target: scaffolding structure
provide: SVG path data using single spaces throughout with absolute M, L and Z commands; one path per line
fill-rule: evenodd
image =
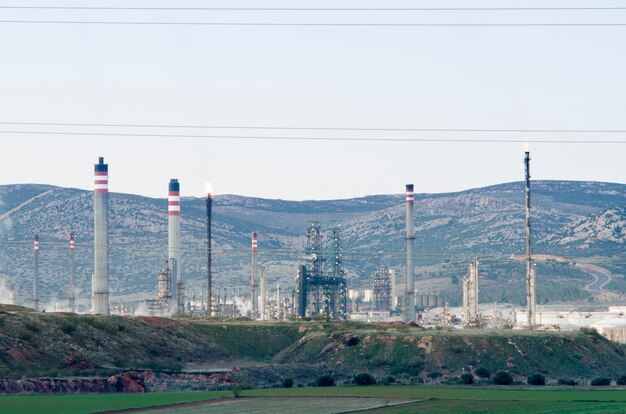
M 391 306 L 391 294 L 392 290 L 391 285 L 391 275 L 389 270 L 385 268 L 382 268 L 377 270 L 372 274 L 371 287 L 373 293 L 374 303 L 374 310 L 389 311 Z
M 339 226 L 333 228 L 327 250 L 323 248 L 325 244 L 321 232 L 321 225 L 317 222 L 313 222 L 307 227 L 306 262 L 298 267 L 296 286 L 297 314 L 300 318 L 320 316 L 335 320 L 346 319 L 347 313 L 347 290 L 345 273 L 343 269 L 341 238 L 341 230 Z M 330 266 L 326 265 L 327 256 L 333 258 Z

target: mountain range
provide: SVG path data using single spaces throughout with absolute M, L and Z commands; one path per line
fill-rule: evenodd
M 268 280 L 271 287 L 279 283 L 288 291 L 293 288 L 297 265 L 305 260 L 304 248 L 308 223 L 318 221 L 326 231 L 340 225 L 343 245 L 343 260 L 351 288 L 368 287 L 371 272 L 380 267 L 391 267 L 402 275 L 404 259 L 404 194 L 396 194 L 327 201 L 285 201 L 230 195 L 215 196 L 213 206 L 213 253 L 214 284 L 217 288 L 241 287 L 247 293 L 250 274 L 250 234 L 255 231 L 259 233 L 259 262 L 268 266 Z M 482 263 L 481 275 L 484 279 L 481 296 L 501 300 L 520 301 L 523 296 L 517 292 L 523 285 L 523 265 L 510 257 L 524 253 L 524 183 L 514 182 L 452 193 L 415 195 L 415 239 L 417 289 L 442 291 L 455 303 L 459 290 L 458 279 L 464 275 L 470 258 L 479 257 Z M 626 291 L 626 185 L 600 182 L 534 181 L 532 187 L 533 252 L 563 257 L 569 260 L 539 264 L 539 300 L 586 300 L 588 295 L 584 288 L 590 276 L 572 264 L 576 261 L 589 261 L 604 267 L 614 274 L 614 280 L 605 288 L 618 294 Z M 40 269 L 42 303 L 65 299 L 68 272 L 69 232 L 76 234 L 76 281 L 81 302 L 86 306 L 91 288 L 93 232 L 93 195 L 91 191 L 34 184 L 0 185 L 0 302 L 8 289 L 15 292 L 17 302 L 27 303 L 32 285 L 33 265 L 32 239 L 37 234 L 41 240 Z M 133 300 L 154 295 L 157 270 L 164 267 L 167 256 L 167 200 L 129 194 L 110 193 L 110 278 L 112 302 Z M 182 271 L 191 292 L 201 290 L 206 276 L 206 217 L 204 199 L 183 197 L 181 204 Z M 560 293 L 554 294 L 553 286 L 559 286 Z

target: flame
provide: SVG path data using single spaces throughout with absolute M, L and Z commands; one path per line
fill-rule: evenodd
M 529 152 L 529 142 L 527 139 L 524 144 L 524 150 L 525 152 Z
M 204 188 L 206 194 L 211 194 L 213 193 L 213 189 L 211 183 L 205 181 Z

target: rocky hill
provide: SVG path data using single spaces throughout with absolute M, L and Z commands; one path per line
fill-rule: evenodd
M 553 381 L 562 377 L 588 379 L 598 376 L 616 377 L 624 373 L 626 347 L 609 341 L 595 332 L 541 332 L 472 330 L 448 331 L 389 324 L 374 325 L 349 322 L 301 322 L 259 323 L 240 321 L 101 316 L 41 313 L 21 311 L 1 312 L 0 317 L 0 393 L 35 392 L 108 392 L 200 387 L 206 389 L 236 381 L 244 387 L 274 386 L 290 376 L 297 384 L 307 384 L 323 373 L 330 373 L 341 383 L 364 371 L 381 378 L 390 374 L 404 384 L 451 379 L 480 368 L 490 371 L 506 370 L 519 379 L 538 372 Z
M 260 262 L 269 266 L 269 286 L 279 283 L 286 289 L 291 289 L 297 264 L 302 263 L 306 226 L 311 221 L 320 221 L 325 229 L 341 224 L 344 238 L 344 261 L 352 287 L 368 286 L 370 273 L 379 266 L 389 266 L 401 272 L 403 264 L 404 195 L 380 195 L 346 200 L 316 201 L 271 200 L 223 194 L 214 199 L 214 278 L 216 287 L 242 287 L 248 291 L 250 232 L 259 231 Z M 481 277 L 486 278 L 480 292 L 488 298 L 523 302 L 523 297 L 514 293 L 522 283 L 523 266 L 510 259 L 511 254 L 522 254 L 524 232 L 523 187 L 521 183 L 509 183 L 450 194 L 416 194 L 415 212 L 418 288 L 443 291 L 453 302 L 461 289 L 454 282 L 465 273 L 469 258 L 477 256 L 483 261 Z M 28 303 L 33 268 L 32 239 L 36 233 L 41 239 L 40 264 L 42 301 L 50 309 L 55 299 L 62 300 L 66 297 L 68 233 L 76 232 L 76 278 L 79 289 L 79 301 L 86 309 L 91 286 L 93 230 L 92 192 L 80 190 L 30 184 L 0 186 L 0 301 L 6 301 L 6 289 L 15 290 L 18 303 Z M 626 285 L 623 281 L 626 259 L 624 217 L 626 202 L 626 185 L 591 182 L 533 181 L 534 252 L 582 260 L 591 259 L 600 265 L 605 264 L 618 276 L 606 288 L 622 293 Z M 110 265 L 112 301 L 129 301 L 154 294 L 156 272 L 166 261 L 167 227 L 166 200 L 112 192 L 110 217 L 111 255 Z M 201 289 L 204 278 L 206 249 L 203 199 L 184 198 L 182 202 L 182 269 L 192 291 Z M 586 300 L 585 286 L 591 277 L 565 262 L 540 264 L 539 272 L 546 282 L 539 284 L 539 300 Z M 571 293 L 553 291 L 563 285 Z

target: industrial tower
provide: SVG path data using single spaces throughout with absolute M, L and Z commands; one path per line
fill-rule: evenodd
M 531 207 L 530 196 L 530 153 L 528 147 L 525 151 L 524 163 L 525 167 L 525 228 L 526 260 L 526 279 L 527 301 L 527 323 L 529 328 L 532 329 L 536 324 L 536 302 L 535 279 L 536 275 L 535 266 L 532 259 L 531 250 L 531 230 L 530 211 Z
M 347 296 L 346 279 L 343 264 L 340 226 L 335 227 L 332 232 L 329 256 L 333 257 L 332 267 L 327 271 L 325 267 L 326 258 L 324 250 L 320 223 L 314 222 L 307 227 L 307 244 L 305 250 L 307 255 L 306 264 L 299 265 L 296 286 L 297 315 L 302 318 L 320 315 L 332 319 L 345 319 L 347 315 Z
M 374 309 L 377 310 L 388 311 L 391 307 L 392 290 L 391 275 L 390 270 L 383 268 L 375 271 L 372 276 L 371 284 L 374 300 Z
M 34 244 L 33 248 L 34 256 L 34 264 L 33 287 L 33 294 L 32 299 L 33 303 L 33 307 L 35 311 L 39 311 L 39 237 L 37 234 L 34 239 Z
M 184 305 L 183 296 L 178 293 L 179 282 L 182 281 L 181 272 L 180 223 L 180 184 L 177 179 L 171 179 L 168 186 L 168 254 L 169 282 L 168 280 L 171 302 L 172 300 L 171 309 L 172 316 L 184 312 Z
M 258 263 L 257 265 L 258 255 L 258 242 L 257 237 L 258 235 L 255 231 L 252 235 L 252 261 L 250 289 L 251 289 L 252 314 L 252 318 L 256 320 L 259 316 L 258 305 L 258 298 L 256 289 L 258 286 L 257 277 Z
M 74 275 L 75 265 L 74 253 L 75 247 L 75 242 L 74 233 L 70 233 L 70 237 L 69 246 L 70 250 L 69 254 L 68 273 L 68 303 L 70 312 L 76 312 L 75 299 Z
M 478 323 L 478 259 L 473 259 L 470 263 L 468 269 L 468 274 L 463 279 L 463 305 L 464 325 L 472 325 Z
M 405 299 L 403 309 L 403 321 L 406 323 L 413 321 L 415 318 L 415 301 L 414 264 L 413 259 L 414 231 L 414 184 L 406 184 L 406 190 L 405 203 L 406 207 L 405 212 L 405 220 L 406 224 L 405 233 L 406 276 L 406 286 Z
M 94 164 L 94 271 L 92 282 L 92 312 L 96 314 L 109 315 L 109 268 L 108 237 L 108 165 L 104 163 L 103 157 L 99 157 L 98 164 Z

